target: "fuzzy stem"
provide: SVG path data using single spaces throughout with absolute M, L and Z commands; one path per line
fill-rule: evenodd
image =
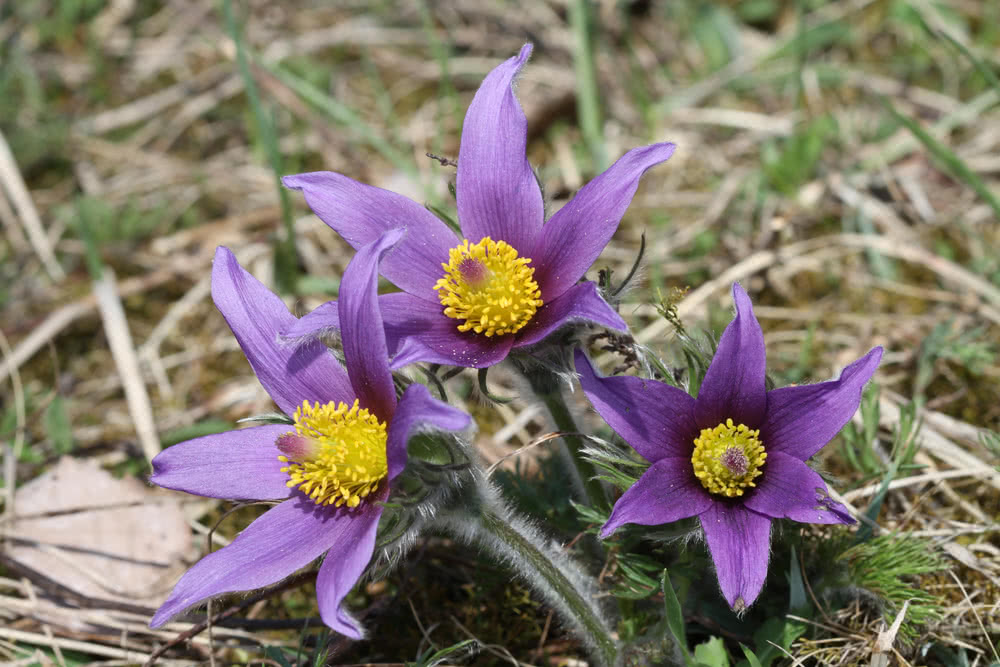
M 609 624 L 593 600 L 592 580 L 577 563 L 560 549 L 547 546 L 541 533 L 507 508 L 492 485 L 486 480 L 480 479 L 467 488 L 460 502 L 453 503 L 449 509 L 438 517 L 439 525 L 466 542 L 479 544 L 486 552 L 507 563 L 537 592 L 560 613 L 561 618 L 587 644 L 598 664 L 608 667 L 617 664 L 618 644 L 610 635 Z
M 607 507 L 609 500 L 593 466 L 582 454 L 584 444 L 582 439 L 576 434 L 580 432 L 570 411 L 557 380 L 551 373 L 528 372 L 524 373 L 534 392 L 541 400 L 550 414 L 557 429 L 564 434 L 563 438 L 570 458 L 578 476 L 587 500 L 592 507 L 599 508 Z

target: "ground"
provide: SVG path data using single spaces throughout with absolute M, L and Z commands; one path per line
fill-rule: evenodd
M 326 168 L 449 210 L 454 168 L 425 155 L 457 158 L 463 113 L 484 75 L 528 41 L 536 48 L 516 87 L 530 127 L 528 150 L 552 213 L 628 148 L 664 140 L 678 144 L 672 160 L 648 172 L 615 237 L 593 269 L 626 275 L 645 236 L 645 254 L 621 309 L 637 341 L 669 357 L 676 329 L 656 310 L 662 298 L 674 301 L 684 327 L 719 332 L 730 317 L 729 287 L 737 280 L 750 292 L 765 332 L 771 369 L 782 384 L 825 380 L 876 344 L 886 349 L 868 405 L 879 428 L 839 439 L 822 460 L 852 508 L 865 511 L 892 463 L 891 444 L 910 414 L 921 424 L 906 466 L 896 468 L 877 521 L 880 530 L 905 532 L 932 542 L 946 566 L 917 585 L 946 601 L 943 616 L 917 632 L 927 647 L 938 641 L 974 665 L 997 661 L 999 549 L 995 524 L 1000 506 L 1000 390 L 1000 79 L 1000 5 L 969 0 L 754 0 L 719 2 L 427 2 L 249 3 L 50 0 L 0 6 L 0 223 L 0 347 L 3 353 L 4 547 L 13 548 L 13 491 L 51 469 L 62 455 L 90 460 L 119 477 L 143 480 L 159 448 L 273 409 L 209 297 L 210 262 L 217 245 L 228 245 L 255 276 L 281 290 L 299 315 L 334 296 L 352 250 L 276 180 L 279 175 Z M 337 660 L 400 662 L 473 638 L 486 645 L 475 659 L 452 655 L 454 662 L 553 664 L 585 655 L 538 600 L 478 554 L 436 536 L 423 540 L 396 574 L 358 589 L 350 603 L 367 614 L 376 642 L 329 644 Z M 142 662 L 188 624 L 155 634 L 144 627 L 150 604 L 103 606 L 17 564 L 5 550 L 0 567 L 0 653 L 4 660 Z M 308 578 L 242 611 L 228 626 L 168 650 L 162 659 L 242 661 L 300 643 L 301 619 L 315 615 Z M 544 446 L 520 449 L 553 429 L 530 400 L 492 406 L 476 398 L 474 375 L 455 378 L 480 424 L 477 445 L 490 464 L 506 455 L 528 477 L 544 468 Z M 795 658 L 867 664 L 882 620 L 860 608 L 842 608 L 789 648 Z M 89 609 L 86 630 L 33 606 L 41 595 Z M 222 503 L 187 503 L 184 517 L 204 533 L 222 515 Z M 523 389 L 502 368 L 489 376 L 497 395 L 514 395 Z M 232 537 L 257 511 L 250 508 L 221 524 L 219 538 Z M 898 645 L 895 659 L 923 663 L 951 660 Z M 687 618 L 706 638 L 718 628 Z

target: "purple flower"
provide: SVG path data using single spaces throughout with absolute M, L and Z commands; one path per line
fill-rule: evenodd
M 279 298 L 244 270 L 226 247 L 218 248 L 212 274 L 212 296 L 239 342 L 258 379 L 282 411 L 294 419 L 294 425 L 272 424 L 197 438 L 169 447 L 154 459 L 152 481 L 163 487 L 214 498 L 282 501 L 251 524 L 231 544 L 204 557 L 182 577 L 150 623 L 156 628 L 187 608 L 215 595 L 258 588 L 274 583 L 326 554 L 318 573 L 317 596 L 321 617 L 334 631 L 360 639 L 363 629 L 339 606 L 367 565 L 374 550 L 376 530 L 390 483 L 406 465 L 408 437 L 419 427 L 462 430 L 471 422 L 469 416 L 432 398 L 424 386 L 413 383 L 397 402 L 376 296 L 378 259 L 403 235 L 398 230 L 360 249 L 342 278 L 339 307 L 346 371 L 320 342 L 292 348 L 279 344 L 279 331 L 296 322 Z
M 599 414 L 627 442 L 652 464 L 637 482 L 620 497 L 600 535 L 605 538 L 623 524 L 658 525 L 697 515 L 700 519 L 724 597 L 737 612 L 754 602 L 764 583 L 768 563 L 771 520 L 785 518 L 804 523 L 854 523 L 844 507 L 830 498 L 824 480 L 804 463 L 837 434 L 858 408 L 863 388 L 878 366 L 883 350 L 878 346 L 843 370 L 837 381 L 765 391 L 765 342 L 748 297 L 739 284 L 733 284 L 736 318 L 727 326 L 695 399 L 680 389 L 656 381 L 627 376 L 598 377 L 582 351 L 576 351 L 576 365 L 584 391 Z
M 393 369 L 417 361 L 481 368 L 501 362 L 512 349 L 536 344 L 568 320 L 585 320 L 623 331 L 627 325 L 602 298 L 592 282 L 578 283 L 614 233 L 633 196 L 643 172 L 669 158 L 676 147 L 668 142 L 634 149 L 584 187 L 544 225 L 543 197 L 525 152 L 528 123 L 512 91 L 512 82 L 531 53 L 531 45 L 525 45 L 518 56 L 501 64 L 486 77 L 466 113 L 459 154 L 456 189 L 458 215 L 463 237 L 459 239 L 446 224 L 420 205 L 400 195 L 360 183 L 334 172 L 317 172 L 284 177 L 285 186 L 302 191 L 312 211 L 357 249 L 391 228 L 406 227 L 410 232 L 382 265 L 382 274 L 404 291 L 381 298 Z M 295 339 L 337 326 L 337 305 L 330 303 L 309 314 L 284 334 Z

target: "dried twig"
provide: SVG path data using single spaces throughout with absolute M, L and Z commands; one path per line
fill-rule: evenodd
M 65 279 L 65 273 L 56 258 L 48 238 L 45 233 L 40 217 L 4 136 L 0 132 L 0 184 L 8 194 L 18 211 L 32 246 L 52 280 L 59 283 Z
M 165 644 L 157 649 L 147 658 L 145 665 L 150 666 L 161 656 L 172 647 L 189 640 L 206 629 L 209 625 L 234 615 L 261 600 L 266 599 L 274 595 L 296 587 L 314 578 L 315 574 L 311 571 L 304 571 L 294 575 L 282 582 L 251 595 L 235 604 L 194 625 L 186 631 L 182 632 Z
M 109 268 L 105 268 L 101 277 L 94 281 L 93 287 L 98 309 L 101 315 L 109 345 L 120 376 L 139 441 L 149 462 L 160 452 L 160 443 L 152 411 L 152 407 L 139 366 L 138 357 L 135 350 L 113 272 Z

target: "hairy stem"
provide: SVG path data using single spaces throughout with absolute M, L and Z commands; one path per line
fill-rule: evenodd
M 592 578 L 567 554 L 557 547 L 548 545 L 548 540 L 536 528 L 519 517 L 505 505 L 490 482 L 481 479 L 467 488 L 461 499 L 438 517 L 439 524 L 460 539 L 480 545 L 487 553 L 509 564 L 523 580 L 556 609 L 565 625 L 573 630 L 588 646 L 598 665 L 615 666 L 619 652 L 617 642 L 611 637 L 609 623 L 594 600 Z
M 602 508 L 607 507 L 609 500 L 605 490 L 599 479 L 593 465 L 584 457 L 582 452 L 584 445 L 582 438 L 577 435 L 580 431 L 565 400 L 557 378 L 550 373 L 540 373 L 536 371 L 524 373 L 534 392 L 546 407 L 557 429 L 562 432 L 568 455 L 579 478 L 585 497 L 591 506 Z

